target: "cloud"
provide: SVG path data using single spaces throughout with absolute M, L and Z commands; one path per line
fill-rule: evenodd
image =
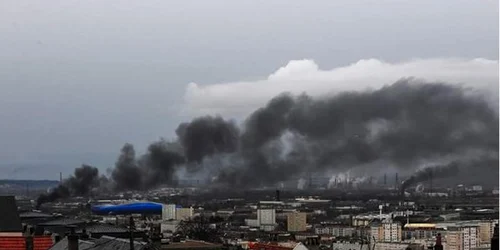
M 218 114 L 231 117 L 243 117 L 257 108 L 261 107 L 269 100 L 280 93 L 287 92 L 298 94 L 305 92 L 310 96 L 317 97 L 334 94 L 343 91 L 357 91 L 371 89 L 377 89 L 385 85 L 389 85 L 402 78 L 413 77 L 427 81 L 436 81 L 462 85 L 485 92 L 498 109 L 498 61 L 483 59 L 437 58 L 435 59 L 417 59 L 395 63 L 390 63 L 375 59 L 365 59 L 349 65 L 328 70 L 323 70 L 313 60 L 307 59 L 291 61 L 271 74 L 265 79 L 254 81 L 241 81 L 206 85 L 195 83 L 189 83 L 185 91 L 184 100 L 184 107 L 182 111 L 194 116 L 210 114 Z

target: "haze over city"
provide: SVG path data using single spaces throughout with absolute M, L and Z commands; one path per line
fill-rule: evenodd
M 104 2 L 52 1 L 49 7 L 41 2 L 1 1 L 0 6 L 0 31 L 3 35 L 0 44 L 0 177 L 15 179 L 58 179 L 60 171 L 66 176 L 83 163 L 98 167 L 102 174 L 114 164 L 124 143 L 133 143 L 138 154 L 146 152 L 148 145 L 161 137 L 175 141 L 177 126 L 198 116 L 220 114 L 226 119 L 234 119 L 238 125 L 253 111 L 266 105 L 269 100 L 285 91 L 298 95 L 304 92 L 315 98 L 344 91 L 360 91 L 389 85 L 405 77 L 414 77 L 430 82 L 445 82 L 455 86 L 462 84 L 487 94 L 488 103 L 498 102 L 498 1 L 486 1 L 478 5 L 472 1 L 444 1 L 317 1 L 310 3 L 299 1 L 261 1 L 257 3 L 224 1 L 184 1 L 175 3 L 164 1 L 108 1 Z

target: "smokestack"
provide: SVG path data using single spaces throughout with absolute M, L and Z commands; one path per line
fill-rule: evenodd
M 276 201 L 280 201 L 280 191 L 278 190 L 276 190 L 276 198 L 275 196 Z
M 499 224 L 495 224 L 494 231 L 491 241 L 491 250 L 499 250 Z
M 63 180 L 62 176 L 62 172 L 60 172 L 60 184 L 62 184 Z
M 71 226 L 70 233 L 67 237 L 68 237 L 68 250 L 78 250 L 79 248 L 79 239 L 75 232 L 75 228 Z

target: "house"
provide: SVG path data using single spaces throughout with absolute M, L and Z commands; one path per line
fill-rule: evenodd
M 48 250 L 53 244 L 53 239 L 49 236 L 39 236 L 33 235 L 29 232 L 25 232 L 23 229 L 17 208 L 16 202 L 13 196 L 0 196 L 0 249 L 19 250 L 24 250 L 28 249 L 37 250 Z
M 248 247 L 252 250 L 308 250 L 308 248 L 303 244 L 299 242 L 285 242 L 271 243 L 253 242 L 249 242 Z

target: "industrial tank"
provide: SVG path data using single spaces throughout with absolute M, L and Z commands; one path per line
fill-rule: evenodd
M 132 203 L 115 205 L 108 205 L 92 206 L 91 210 L 95 214 L 107 215 L 110 214 L 157 214 L 162 215 L 162 210 L 163 204 L 159 203 L 149 202 L 136 202 Z

